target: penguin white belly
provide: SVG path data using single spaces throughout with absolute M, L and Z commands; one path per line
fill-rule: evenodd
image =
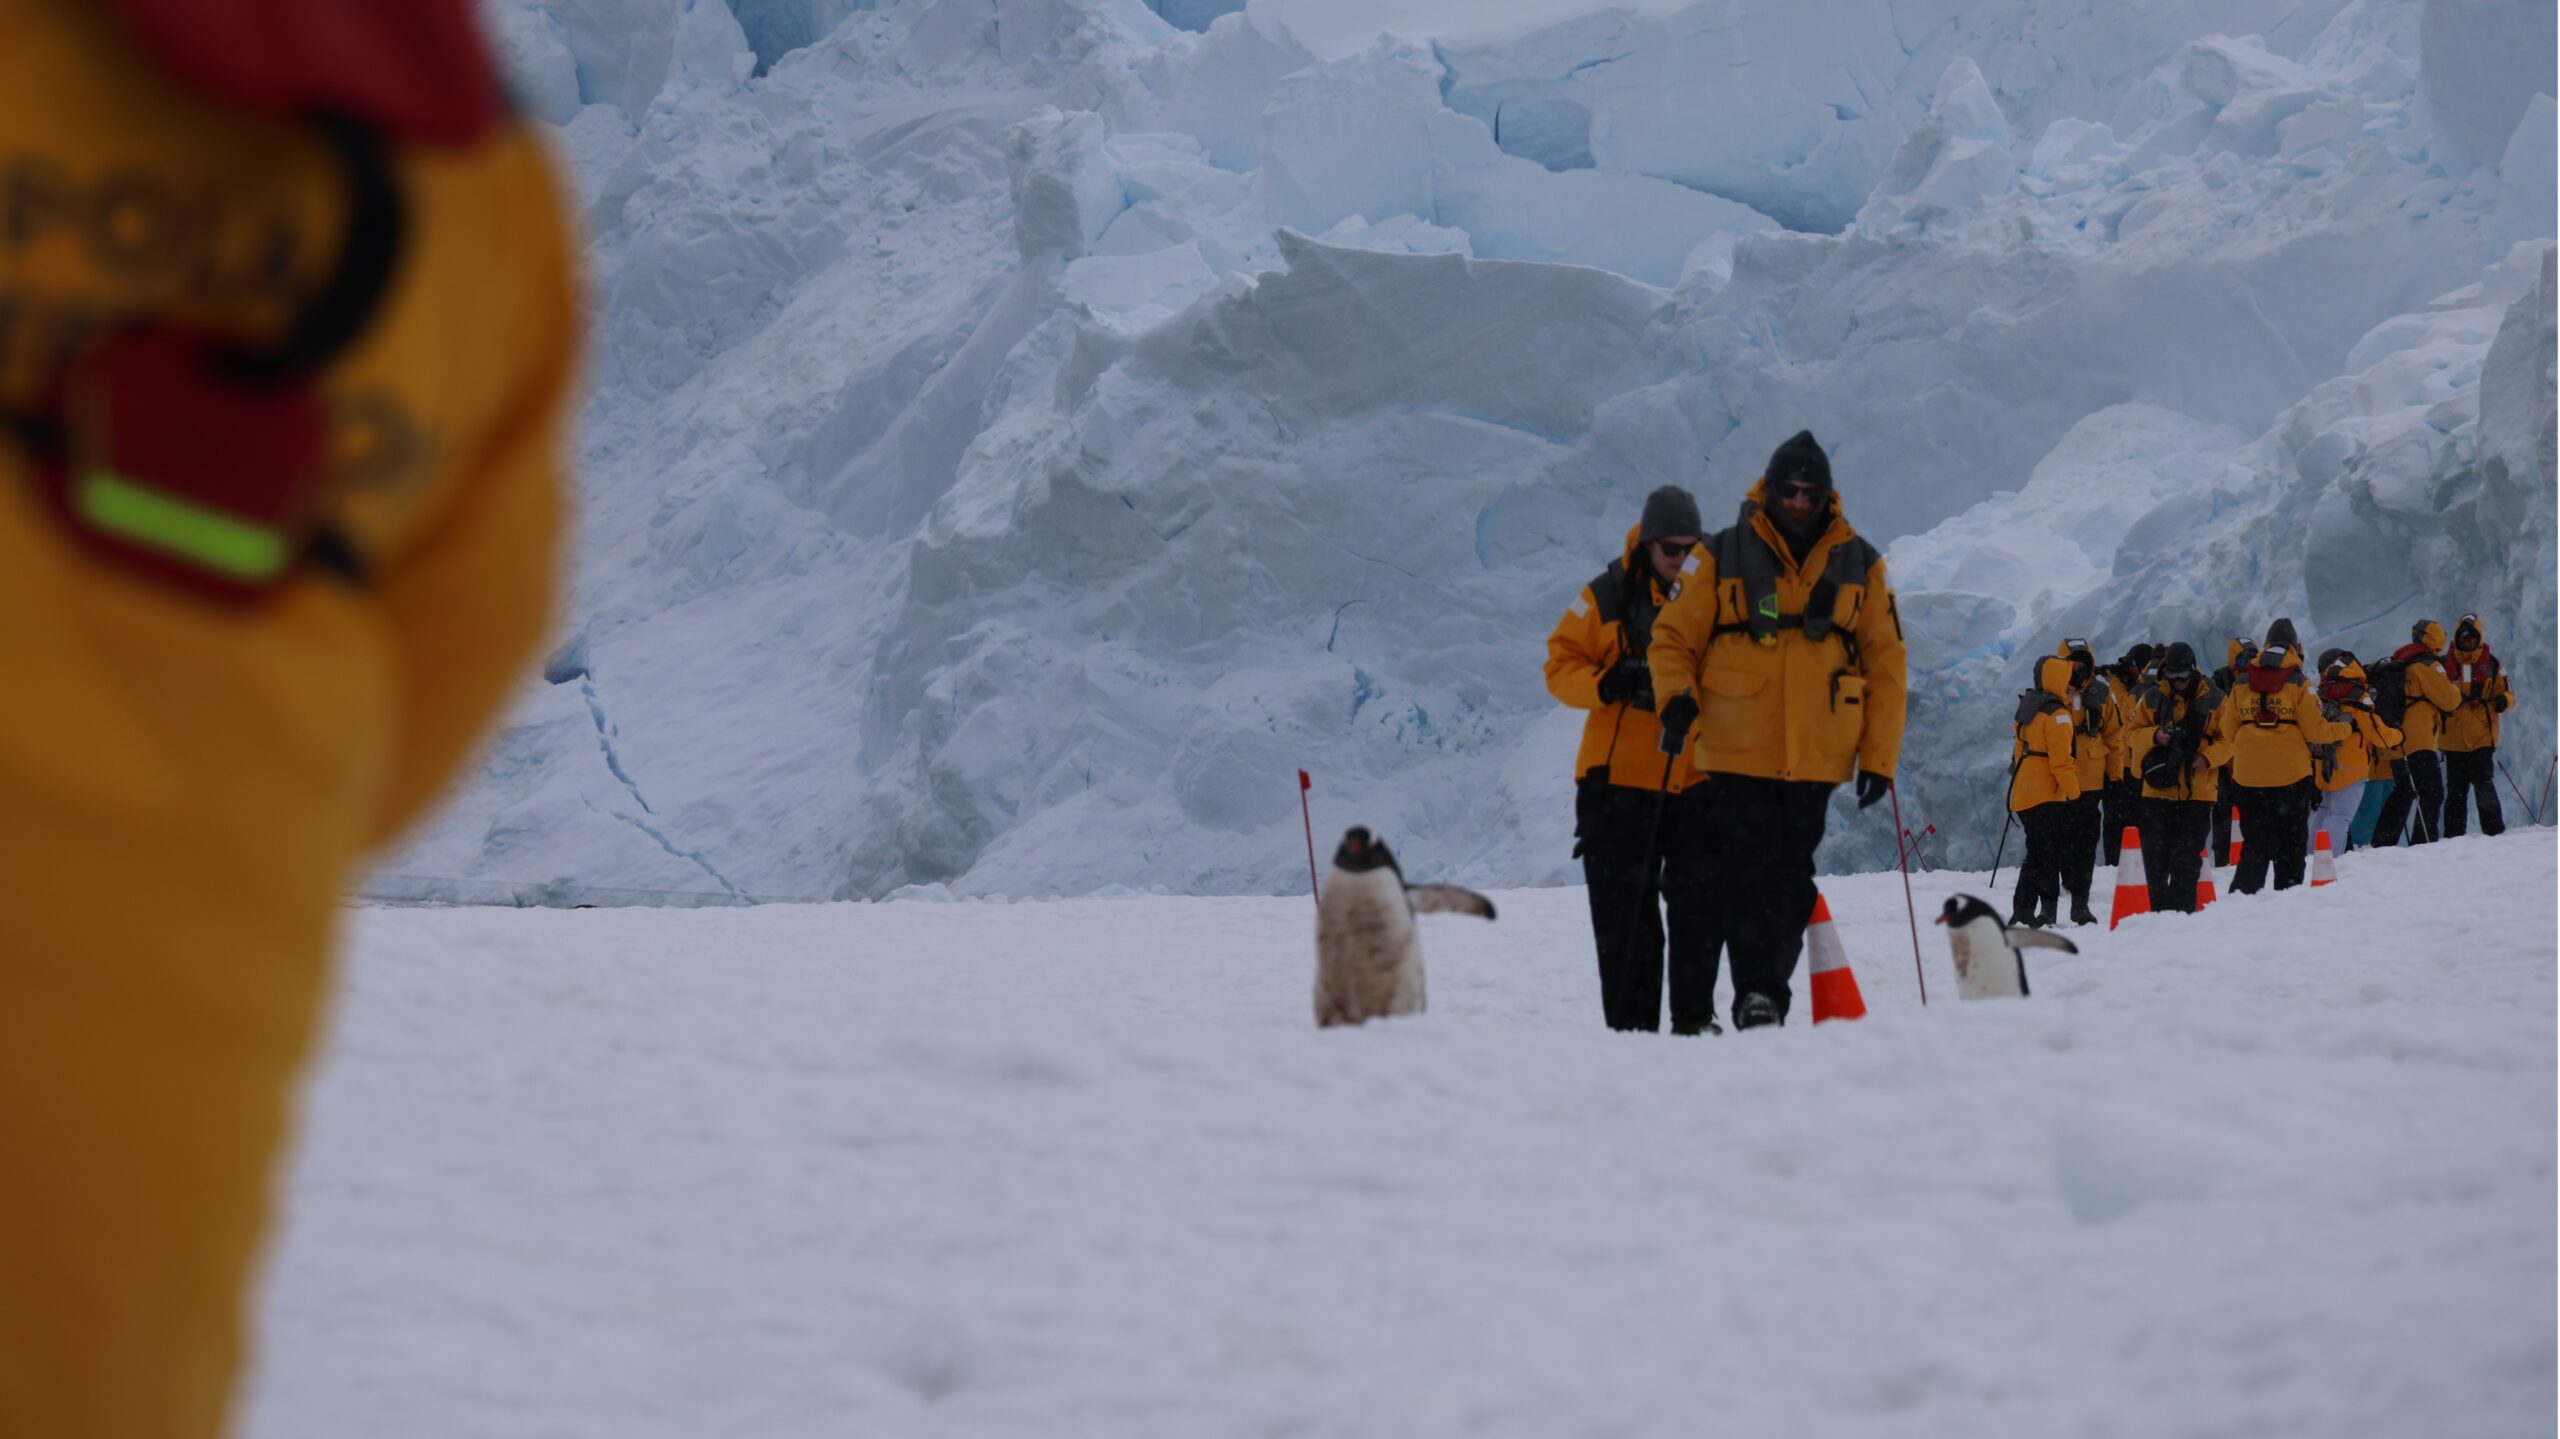
M 2028 993 L 2024 981 L 2022 961 L 1996 929 L 1986 934 L 1976 932 L 1983 923 L 1979 921 L 1950 936 L 1959 997 L 1966 1000 L 2023 997 Z
M 1412 908 L 1400 875 L 1389 867 L 1354 873 L 1337 868 L 1327 879 L 1320 901 L 1317 934 L 1318 959 L 1314 998 L 1318 1026 L 1361 1023 L 1373 1018 L 1420 1013 L 1425 1002 L 1423 969 Z

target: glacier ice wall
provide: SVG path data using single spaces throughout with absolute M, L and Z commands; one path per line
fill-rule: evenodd
M 1319 829 L 1364 821 L 1394 836 L 1415 873 L 1502 884 L 1570 879 L 1568 766 L 1578 722 L 1542 692 L 1542 637 L 1657 484 L 1676 480 L 1728 514 L 1777 439 L 1809 426 L 1831 447 L 1850 516 L 1890 548 L 1917 669 L 1905 815 L 1950 862 L 1989 850 L 2008 693 L 2055 637 L 2218 639 L 2291 613 L 2315 641 L 2381 649 L 2416 616 L 2481 608 L 2528 697 L 2508 723 L 2513 764 L 2547 770 L 2552 737 L 2551 100 L 2549 5 L 2493 0 L 2146 0 L 2070 10 L 1972 0 L 1250 0 L 665 0 L 495 0 L 490 13 L 528 111 L 552 126 L 587 221 L 596 309 L 573 629 L 474 783 L 385 871 L 549 891 L 831 898 L 941 882 L 962 893 L 1076 893 L 1110 884 L 1266 892 L 1304 883 L 1293 771 L 1309 768 Z M 1889 863 L 1889 826 L 1841 807 L 1828 863 Z

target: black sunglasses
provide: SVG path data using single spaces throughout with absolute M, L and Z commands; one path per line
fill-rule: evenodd
M 1687 540 L 1657 539 L 1649 542 L 1653 548 L 1666 557 L 1674 557 L 1686 554 L 1695 547 L 1698 542 L 1694 539 Z

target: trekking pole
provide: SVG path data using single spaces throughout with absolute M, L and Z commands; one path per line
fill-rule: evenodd
M 1300 768 L 1298 775 L 1302 804 L 1302 823 L 1305 828 L 1311 887 L 1311 897 L 1315 898 L 1321 914 L 1321 903 L 1312 840 L 1311 817 L 1307 796 L 1311 781 L 1307 771 Z
M 1906 909 L 1914 948 L 1915 974 L 1923 1007 L 1927 1004 L 1925 978 L 1916 926 L 1916 908 L 1913 902 L 1906 854 L 1898 856 L 1906 897 Z M 1892 801 L 1896 829 L 1904 833 L 1899 811 L 1898 784 L 1888 781 L 1888 794 Z M 2006 827 L 2004 823 L 2003 832 L 2004 841 Z
M 2014 789 L 2016 777 L 2023 765 L 2026 754 L 2023 750 L 2013 764 L 2002 793 L 2004 819 L 1995 853 L 1994 867 L 1986 884 L 1993 889 L 1997 889 L 1997 876 L 2005 851 L 2006 834 L 2016 814 L 2008 808 L 2009 798 Z
M 2560 756 L 2555 756 L 2551 772 L 2551 777 L 2547 782 L 2541 803 L 2534 807 L 2535 824 L 2539 825 L 2542 821 L 2541 817 L 2552 800 L 2552 791 L 2555 784 L 2560 784 Z

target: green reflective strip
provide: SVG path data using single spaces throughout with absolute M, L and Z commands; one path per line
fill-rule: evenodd
M 234 579 L 253 582 L 273 578 L 284 569 L 289 555 L 285 540 L 277 533 L 148 488 L 108 471 L 94 470 L 85 474 L 78 487 L 75 503 L 82 518 L 101 531 L 142 546 L 184 559 Z

